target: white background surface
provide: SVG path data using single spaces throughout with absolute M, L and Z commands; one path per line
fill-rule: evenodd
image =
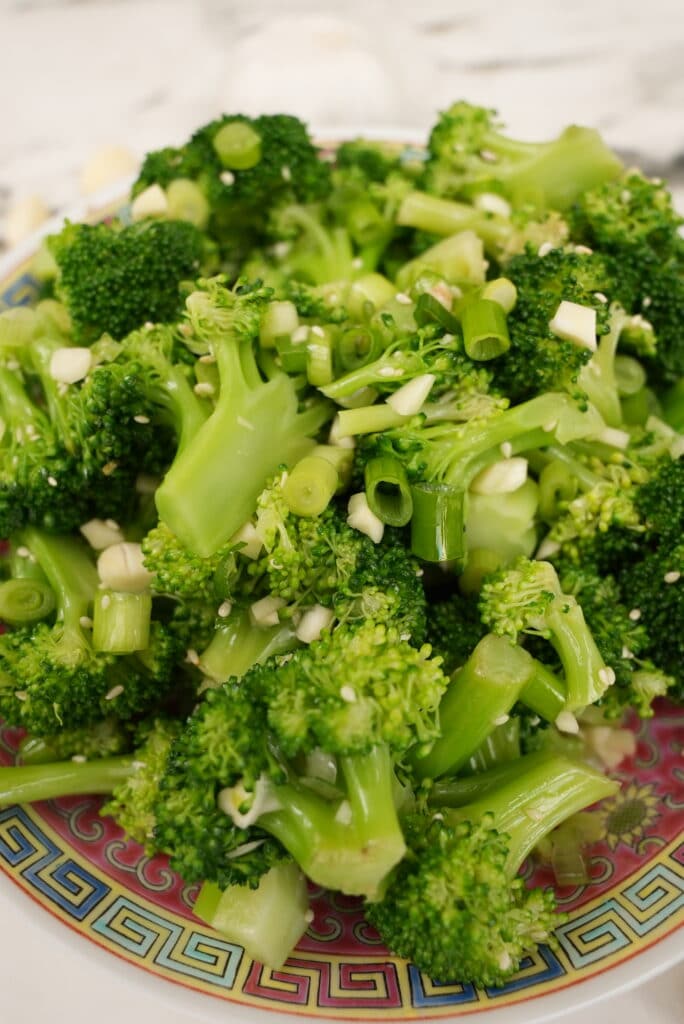
M 436 110 L 461 97 L 499 108 L 514 132 L 534 138 L 552 134 L 569 121 L 591 124 L 603 131 L 610 143 L 635 155 L 639 162 L 679 183 L 684 175 L 684 6 L 679 0 L 524 0 L 508 5 L 469 0 L 352 0 L 327 3 L 323 0 L 65 0 L 0 0 L 0 89 L 3 100 L 3 128 L 0 137 L 0 218 L 15 200 L 39 193 L 53 209 L 78 199 L 78 178 L 84 160 L 105 143 L 121 143 L 140 156 L 148 148 L 180 141 L 195 127 L 226 109 L 255 113 L 285 109 L 329 130 L 352 123 L 426 131 Z M 175 1005 L 176 986 L 164 986 L 164 994 L 139 971 L 124 967 L 79 937 L 64 935 L 30 899 L 9 893 L 0 885 L 0 1021 L 29 1024 L 45 1019 L 72 1024 L 136 1022 L 183 1024 L 200 1018 Z M 593 1024 L 607 1018 L 623 1024 L 681 1024 L 684 1017 L 684 969 L 679 967 L 634 990 L 563 1018 L 569 1024 Z M 225 1020 L 236 1021 L 237 1010 L 225 1004 Z M 497 1013 L 473 1018 L 496 1022 Z

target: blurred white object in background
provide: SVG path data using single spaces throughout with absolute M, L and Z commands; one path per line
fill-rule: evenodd
M 226 54 L 226 74 L 219 91 L 223 109 L 238 109 L 250 115 L 279 111 L 293 113 L 313 124 L 385 124 L 399 122 L 403 107 L 402 80 L 393 64 L 391 47 L 385 48 L 383 42 L 390 34 L 390 5 L 383 0 L 370 0 L 364 5 L 354 2 L 340 4 L 334 8 L 320 0 L 293 0 L 284 5 L 262 1 L 257 5 L 216 0 L 210 6 L 221 15 L 230 42 Z

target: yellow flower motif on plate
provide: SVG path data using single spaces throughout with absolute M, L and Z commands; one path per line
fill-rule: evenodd
M 659 800 L 653 784 L 639 784 L 632 782 L 604 804 L 600 812 L 604 824 L 606 841 L 610 849 L 614 850 L 621 843 L 633 848 L 644 838 L 645 832 L 660 818 Z

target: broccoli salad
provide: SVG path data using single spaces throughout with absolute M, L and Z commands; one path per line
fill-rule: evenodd
M 307 882 L 359 898 L 386 947 L 437 979 L 501 985 L 561 921 L 552 888 L 527 887 L 518 872 L 525 859 L 554 851 L 557 883 L 582 881 L 584 849 L 602 835 L 587 809 L 619 788 L 610 776 L 627 714 L 649 717 L 658 699 L 684 700 L 684 243 L 680 219 L 662 182 L 625 167 L 594 130 L 572 126 L 545 144 L 510 139 L 491 110 L 458 101 L 438 116 L 423 148 L 357 139 L 320 152 L 297 117 L 226 115 L 201 128 L 186 142 L 147 154 L 122 214 L 102 224 L 70 223 L 45 240 L 32 265 L 40 287 L 33 303 L 0 312 L 0 536 L 8 539 L 1 558 L 0 719 L 24 731 L 17 765 L 0 769 L 0 805 L 75 794 L 103 794 L 106 813 L 151 854 L 164 854 L 186 882 L 201 884 L 194 912 L 259 960 L 281 965 L 309 925 Z

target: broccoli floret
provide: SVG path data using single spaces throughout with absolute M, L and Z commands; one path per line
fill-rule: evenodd
M 377 546 L 365 535 L 348 525 L 345 511 L 335 500 L 317 517 L 299 516 L 291 513 L 283 497 L 282 480 L 280 476 L 260 496 L 257 508 L 257 524 L 266 552 L 249 567 L 249 574 L 265 581 L 268 593 L 286 602 L 290 613 L 318 604 L 333 610 L 338 621 L 351 625 L 370 619 L 393 624 L 415 644 L 422 644 L 425 633 L 425 597 L 418 564 L 409 554 L 398 531 L 387 530 Z
M 0 806 L 55 798 L 72 795 L 110 794 L 111 798 L 100 812 L 112 815 L 131 838 L 145 846 L 150 853 L 160 850 L 152 841 L 154 826 L 154 805 L 161 776 L 164 770 L 172 741 L 180 726 L 171 720 L 157 719 L 140 728 L 135 751 L 131 754 L 98 758 L 91 761 L 61 761 L 0 768 Z
M 585 620 L 581 607 L 574 596 L 564 593 L 555 570 L 549 562 L 534 561 L 521 557 L 512 567 L 495 572 L 485 580 L 480 597 L 480 612 L 483 622 L 497 634 L 516 640 L 521 632 L 549 640 L 560 659 L 564 671 L 566 688 L 566 709 L 571 711 L 595 703 L 615 680 L 614 670 L 606 665 Z
M 595 294 L 603 295 L 609 287 L 610 278 L 600 256 L 555 249 L 541 256 L 529 251 L 511 258 L 506 265 L 506 274 L 517 288 L 517 303 L 506 319 L 511 342 L 510 350 L 491 363 L 495 385 L 513 401 L 520 401 L 535 394 L 564 387 L 577 391 L 580 372 L 592 355 L 588 349 L 555 335 L 549 326 L 562 300 L 595 309 L 598 338 L 608 333 L 610 326 L 610 312 L 607 304 Z
M 216 553 L 254 513 L 257 498 L 268 480 L 281 465 L 293 465 L 312 445 L 311 439 L 329 417 L 328 406 L 314 398 L 302 410 L 294 380 L 274 367 L 273 376 L 264 381 L 257 365 L 253 348 L 262 315 L 271 296 L 268 288 L 239 286 L 230 291 L 221 278 L 205 282 L 202 288 L 189 297 L 187 305 L 188 322 L 195 338 L 208 345 L 216 359 L 221 385 L 214 411 L 188 444 L 179 453 L 155 496 L 160 516 L 183 545 L 205 558 Z
M 434 654 L 442 658 L 444 672 L 449 676 L 457 669 L 464 665 L 477 644 L 488 630 L 480 618 L 476 596 L 465 596 L 456 591 L 445 599 L 429 604 L 427 611 L 427 630 L 426 639 L 433 649 Z
M 526 888 L 517 871 L 528 852 L 556 825 L 592 802 L 616 791 L 617 784 L 591 770 L 559 756 L 521 758 L 496 770 L 505 776 L 479 800 L 457 809 L 445 809 L 432 818 L 410 817 L 405 827 L 409 852 L 397 868 L 383 900 L 367 905 L 367 917 L 393 952 L 410 959 L 436 981 L 446 982 L 467 979 L 481 985 L 501 985 L 518 967 L 525 953 L 552 939 L 553 928 L 564 919 L 555 914 L 555 899 L 550 891 Z
M 0 642 L 0 659 L 4 673 L 0 690 L 0 711 L 6 720 L 38 735 L 51 735 L 60 727 L 81 727 L 113 714 L 121 720 L 134 718 L 159 706 L 168 690 L 178 648 L 175 639 L 158 625 L 153 634 L 149 667 L 144 664 L 145 654 L 117 655 L 93 648 L 90 613 L 100 582 L 89 552 L 81 541 L 72 537 L 48 534 L 33 528 L 26 528 L 18 539 L 38 561 L 55 595 L 56 613 L 54 624 L 43 622 L 5 634 Z
M 517 205 L 532 205 L 540 210 L 565 210 L 584 192 L 616 177 L 621 171 L 620 161 L 605 145 L 596 131 L 576 126 L 567 127 L 557 139 L 544 143 L 525 143 L 503 136 L 494 111 L 458 101 L 441 114 L 430 134 L 423 186 L 429 191 L 445 197 L 470 197 L 483 192 L 498 192 Z
M 19 757 L 22 764 L 37 764 L 64 761 L 74 758 L 91 760 L 129 752 L 134 748 L 136 726 L 130 722 L 122 722 L 115 718 L 110 717 L 86 726 L 61 730 L 51 735 L 38 737 L 27 736 L 21 743 L 19 749 Z
M 568 394 L 548 392 L 505 411 L 496 411 L 485 419 L 475 419 L 465 424 L 443 423 L 425 424 L 414 419 L 370 439 L 368 446 L 371 453 L 385 454 L 389 451 L 404 465 L 414 488 L 414 500 L 411 547 L 415 554 L 428 561 L 452 561 L 461 572 L 468 556 L 464 529 L 466 518 L 468 489 L 479 472 L 493 462 L 500 461 L 503 451 L 509 455 L 546 446 L 555 438 L 564 438 L 563 443 L 601 430 L 602 420 L 592 408 L 583 411 Z M 364 433 L 364 419 L 371 419 L 374 408 L 346 410 L 338 414 L 343 431 L 349 411 L 354 417 L 354 429 Z
M 155 183 L 166 189 L 177 179 L 193 182 L 199 190 L 208 208 L 207 230 L 225 256 L 235 260 L 264 239 L 271 211 L 278 206 L 292 202 L 308 203 L 322 198 L 330 191 L 330 166 L 320 159 L 304 124 L 295 117 L 284 115 L 266 115 L 252 119 L 241 115 L 225 115 L 199 129 L 185 144 L 148 154 L 132 190 L 134 197 Z
M 165 322 L 175 320 L 182 308 L 181 282 L 198 277 L 204 262 L 204 239 L 198 228 L 184 221 L 145 220 L 128 226 L 116 222 L 93 225 L 68 223 L 59 234 L 51 237 L 49 245 L 59 269 L 54 291 L 68 309 L 73 325 L 74 339 L 80 343 L 89 344 L 106 332 L 118 340 L 148 321 Z
M 240 578 L 240 572 L 235 544 L 228 544 L 208 558 L 202 558 L 184 547 L 165 524 L 160 521 L 142 540 L 145 567 L 154 575 L 153 584 L 155 591 L 186 599 L 213 602 L 217 606 L 223 600 L 229 599 Z
M 587 623 L 605 663 L 615 671 L 615 685 L 610 687 L 601 699 L 600 706 L 608 717 L 619 717 L 629 708 L 634 708 L 641 717 L 653 716 L 653 701 L 658 697 L 665 696 L 673 681 L 647 659 L 647 651 L 657 656 L 658 643 L 653 643 L 643 620 L 630 617 L 631 608 L 626 605 L 619 586 L 613 576 L 599 576 L 590 570 L 571 565 L 557 567 L 563 592 L 571 594 L 579 601 Z
M 648 179 L 638 172 L 631 173 L 589 191 L 580 197 L 570 216 L 572 236 L 602 252 L 611 266 L 615 283 L 612 295 L 630 312 L 642 315 L 655 332 L 657 341 L 655 354 L 647 362 L 656 383 L 674 383 L 684 372 L 684 350 L 682 325 L 684 316 L 684 243 L 680 234 L 682 218 L 673 208 L 671 197 L 660 181 Z

